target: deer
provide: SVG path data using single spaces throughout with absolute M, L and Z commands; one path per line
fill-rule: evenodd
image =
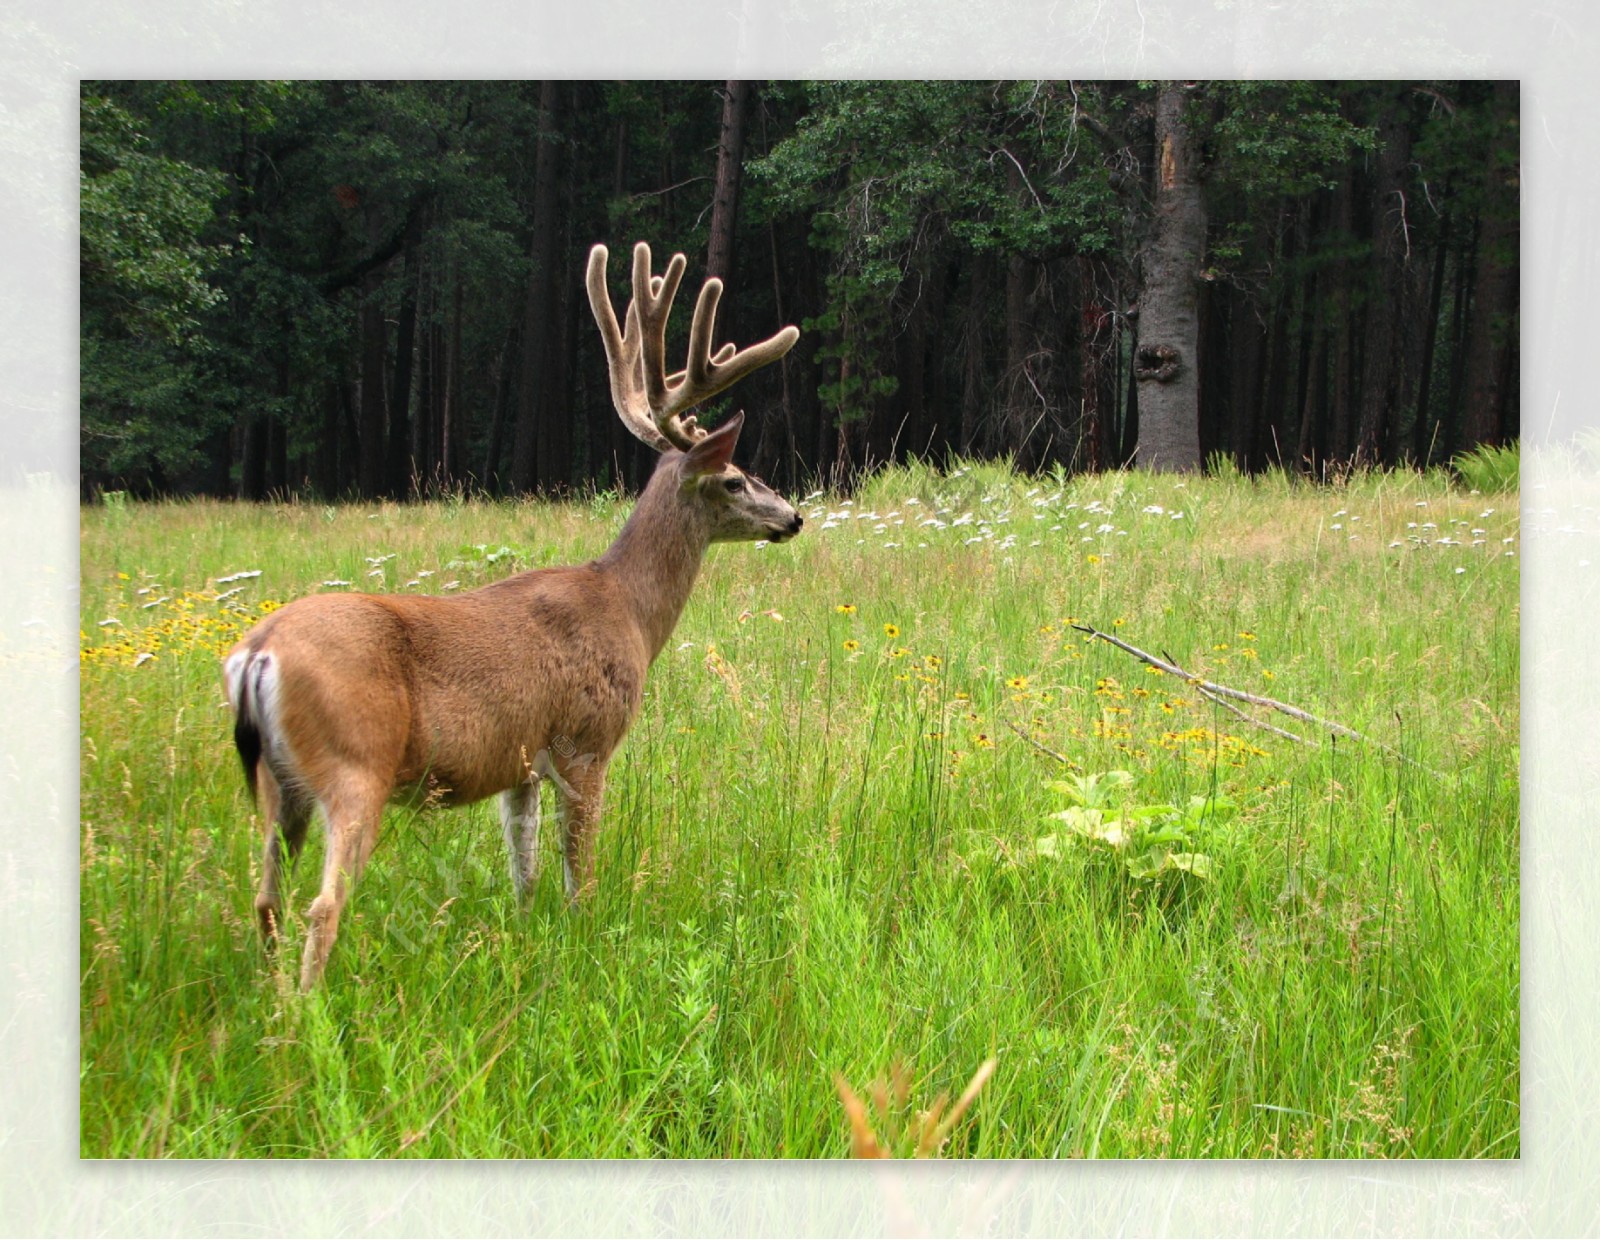
M 594 845 L 608 765 L 640 709 L 646 674 L 674 630 L 712 542 L 789 540 L 801 531 L 803 518 L 788 501 L 731 462 L 745 417 L 742 409 L 713 431 L 699 425 L 692 408 L 785 354 L 800 336 L 793 325 L 750 347 L 710 349 L 723 283 L 707 278 L 694 307 L 685 369 L 667 374 L 664 331 L 687 261 L 679 253 L 655 276 L 648 244 L 633 250 L 632 297 L 620 328 L 607 285 L 608 249 L 594 245 L 586 270 L 587 295 L 603 341 L 615 411 L 631 432 L 661 455 L 624 526 L 602 556 L 581 566 L 529 570 L 458 595 L 317 594 L 296 599 L 259 622 L 224 656 L 223 679 L 245 782 L 263 823 L 262 877 L 253 903 L 264 946 L 273 951 L 283 923 L 282 875 L 302 851 L 311 818 L 319 812 L 326 838 L 320 889 L 308 908 L 299 988 L 310 992 L 322 980 L 347 900 L 377 844 L 384 807 L 392 802 L 465 805 L 496 795 L 518 905 L 526 905 L 539 874 L 540 793 L 545 778 L 557 789 L 566 902 L 576 906 L 593 886 Z

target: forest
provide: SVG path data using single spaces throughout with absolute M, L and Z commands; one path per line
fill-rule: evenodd
M 748 419 L 741 457 L 777 486 L 852 485 L 875 466 L 908 461 L 1005 460 L 1021 471 L 1194 470 L 1227 458 L 1244 473 L 1279 468 L 1323 479 L 1363 466 L 1425 467 L 1518 437 L 1519 84 L 1505 81 L 1015 81 L 555 81 L 84 81 L 80 93 L 80 452 L 83 495 L 412 498 L 636 489 L 653 457 L 616 419 L 582 274 L 591 245 L 608 244 L 619 304 L 633 241 L 690 257 L 683 302 L 711 275 L 726 282 L 716 340 L 749 344 L 792 322 L 803 330 L 795 350 L 738 389 Z M 679 307 L 668 351 L 680 357 L 689 311 Z M 722 400 L 700 414 L 709 424 L 736 406 Z

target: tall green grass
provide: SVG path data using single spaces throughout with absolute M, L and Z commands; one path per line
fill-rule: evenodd
M 1459 454 L 1452 460 L 1452 465 L 1468 487 L 1484 494 L 1516 492 L 1520 484 L 1520 444 L 1513 443 L 1508 445 L 1482 445 L 1469 452 Z
M 888 470 L 851 498 L 812 496 L 802 537 L 784 546 L 715 548 L 677 632 L 652 671 L 642 713 L 611 770 L 594 899 L 567 912 L 552 844 L 531 910 L 515 909 L 492 805 L 432 814 L 395 810 L 353 899 L 321 994 L 294 994 L 299 917 L 280 960 L 263 957 L 251 916 L 259 829 L 234 757 L 215 652 L 270 605 L 319 589 L 454 590 L 600 552 L 626 516 L 624 503 L 238 507 L 213 503 L 96 506 L 82 511 L 81 1151 L 85 1156 L 833 1157 L 850 1149 L 835 1073 L 864 1097 L 902 1061 L 913 1108 L 957 1094 L 987 1058 L 998 1066 L 944 1151 L 972 1157 L 1322 1156 L 1512 1157 L 1519 1148 L 1518 520 L 1514 495 L 1465 495 L 1442 475 L 1368 474 L 1331 489 L 1268 478 L 1109 475 L 1051 482 L 975 466 Z M 1212 874 L 1136 878 L 1113 852 L 1064 837 L 1058 780 L 1128 770 L 1133 807 L 1223 797 L 1238 809 L 1204 839 Z M 1378 741 L 1335 740 L 1278 716 L 1306 745 L 1255 728 L 1070 626 L 1084 621 L 1213 680 L 1294 703 Z M 315 842 L 297 873 L 290 907 L 303 912 L 317 881 Z

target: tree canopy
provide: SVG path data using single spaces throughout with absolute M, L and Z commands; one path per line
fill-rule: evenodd
M 703 421 L 744 407 L 754 467 L 782 485 L 836 479 L 903 455 L 1010 457 L 1022 468 L 1192 467 L 1223 454 L 1247 471 L 1278 465 L 1319 475 L 1355 464 L 1424 464 L 1517 436 L 1517 86 L 1477 81 L 1343 82 L 84 82 L 81 94 L 81 447 L 86 492 L 419 496 L 465 486 L 501 491 L 637 484 L 651 457 L 617 422 L 581 279 L 592 243 L 686 251 L 693 286 L 714 263 L 728 281 L 718 338 L 746 343 L 793 321 L 805 330 L 794 353 L 705 410 Z

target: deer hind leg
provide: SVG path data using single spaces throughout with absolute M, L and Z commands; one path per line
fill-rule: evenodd
M 589 759 L 566 764 L 556 781 L 559 789 L 562 812 L 563 862 L 565 890 L 569 903 L 575 904 L 592 893 L 594 882 L 594 842 L 601 809 L 606 773 L 606 761 Z
M 352 885 L 358 879 L 376 844 L 383 809 L 389 786 L 381 781 L 354 777 L 338 781 L 334 789 L 321 799 L 327 825 L 327 843 L 320 891 L 308 910 L 308 930 L 301 972 L 301 991 L 308 991 L 318 984 L 337 936 L 340 917 Z
M 499 799 L 499 810 L 509 857 L 510 872 L 518 903 L 527 903 L 539 873 L 540 796 L 541 778 L 537 773 L 531 773 L 527 779 L 502 793 Z
M 269 951 L 275 946 L 282 926 L 282 896 L 280 887 L 285 861 L 292 867 L 304 844 L 314 802 L 298 789 L 280 784 L 263 761 L 257 768 L 257 775 L 263 824 L 262 875 L 254 903 L 263 943 Z

